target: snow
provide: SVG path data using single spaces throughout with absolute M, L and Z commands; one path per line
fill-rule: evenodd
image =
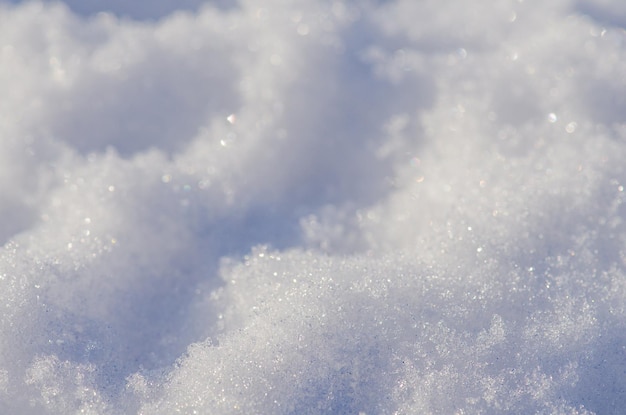
M 463 2 L 451 0 L 330 1 L 286 0 L 107 2 L 69 0 L 65 2 L 0 2 L 0 325 L 0 412 L 26 414 L 347 414 L 472 413 L 621 414 L 626 404 L 626 79 L 626 8 L 620 0 L 531 2 L 520 0 Z

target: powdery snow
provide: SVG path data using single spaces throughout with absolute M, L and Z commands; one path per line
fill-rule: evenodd
M 626 41 L 626 8 L 621 0 L 532 2 L 520 0 L 463 2 L 456 0 L 328 1 L 310 0 L 142 2 L 0 2 L 0 372 L 0 412 L 20 414 L 497 414 L 501 413 L 620 414 L 626 406 Z

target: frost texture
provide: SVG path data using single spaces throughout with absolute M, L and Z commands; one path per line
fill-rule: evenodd
M 112 1 L 104 8 L 94 1 L 0 3 L 0 265 L 0 412 L 26 414 L 173 414 L 469 413 L 620 414 L 626 406 L 626 166 L 626 10 L 620 1 L 484 2 L 394 0 L 365 2 L 253 0 L 202 2 L 178 3 Z

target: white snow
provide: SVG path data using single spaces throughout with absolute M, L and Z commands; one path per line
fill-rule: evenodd
M 573 414 L 621 414 L 626 404 L 626 8 L 621 0 L 493 1 L 427 0 L 312 1 L 69 1 L 59 2 L 0 2 L 0 408 L 2 414 L 489 414 L 512 413 Z

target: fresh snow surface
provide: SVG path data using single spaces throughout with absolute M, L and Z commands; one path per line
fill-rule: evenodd
M 2 0 L 0 8 L 0 414 L 570 414 L 623 414 L 626 403 L 626 4 L 621 0 L 421 0 L 113 1 L 22 2 Z

